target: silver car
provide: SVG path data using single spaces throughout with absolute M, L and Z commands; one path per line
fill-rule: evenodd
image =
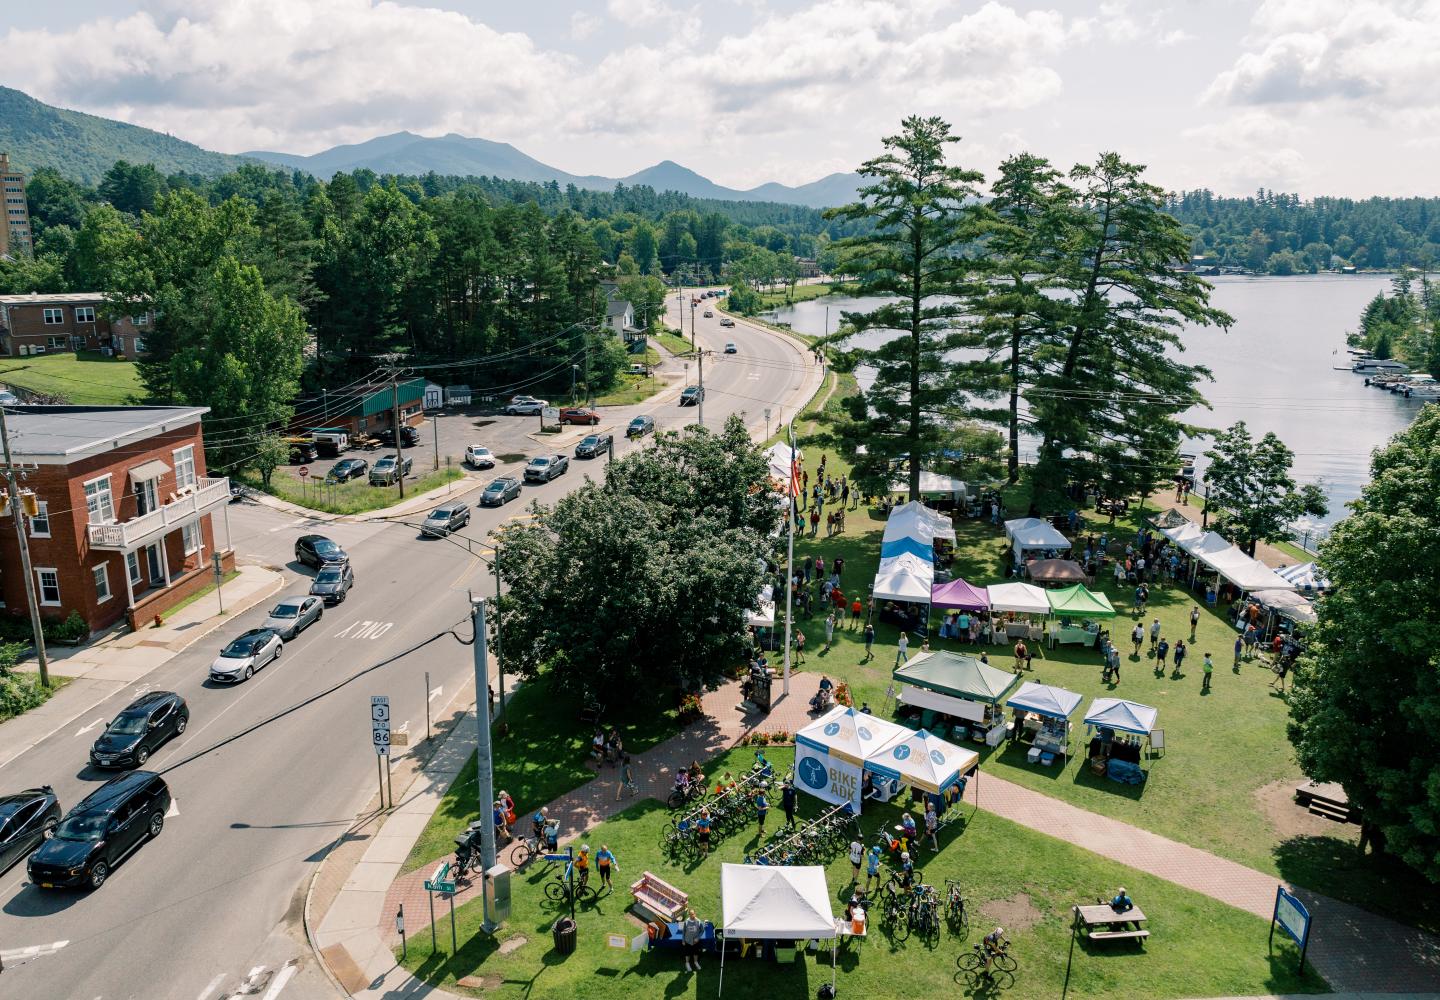
M 324 602 L 317 596 L 292 596 L 282 600 L 274 607 L 261 627 L 273 631 L 286 641 L 296 638 L 300 632 L 320 619 L 324 610 Z
M 211 666 L 209 674 L 210 680 L 219 683 L 233 683 L 248 680 L 254 672 L 280 657 L 284 642 L 275 631 L 267 628 L 257 628 L 245 632 L 224 648 Z
M 450 534 L 469 523 L 470 511 L 466 503 L 458 502 L 433 510 L 426 518 L 421 527 L 422 534 L 436 537 Z

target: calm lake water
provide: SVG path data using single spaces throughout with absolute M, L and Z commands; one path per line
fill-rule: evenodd
M 1210 367 L 1215 378 L 1204 390 L 1211 407 L 1186 414 L 1190 422 L 1219 429 L 1243 419 L 1256 435 L 1274 431 L 1295 453 L 1295 475 L 1301 482 L 1322 480 L 1331 501 L 1330 523 L 1344 515 L 1344 507 L 1368 480 L 1370 451 L 1407 426 L 1422 404 L 1364 386 L 1362 377 L 1332 367 L 1347 364 L 1345 333 L 1356 328 L 1363 305 L 1389 286 L 1389 274 L 1311 275 L 1291 277 L 1214 277 L 1213 304 L 1229 313 L 1235 321 L 1229 331 L 1191 327 L 1182 333 L 1186 360 Z M 839 325 L 841 312 L 873 308 L 873 300 L 829 295 L 777 311 L 773 318 L 809 335 L 825 333 L 827 306 L 831 333 Z M 1199 453 L 1210 443 L 1205 438 L 1187 445 L 1187 451 Z M 871 334 L 855 343 L 877 343 L 884 334 Z

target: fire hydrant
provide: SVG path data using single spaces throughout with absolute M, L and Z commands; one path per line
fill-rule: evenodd
M 158 628 L 162 627 L 163 623 L 163 620 L 160 614 L 154 614 L 153 627 Z

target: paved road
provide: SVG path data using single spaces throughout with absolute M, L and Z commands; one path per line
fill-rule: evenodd
M 305 1000 L 335 995 L 305 945 L 299 910 L 313 865 L 373 793 L 377 765 L 369 744 L 369 696 L 389 694 L 394 722 L 423 732 L 427 669 L 441 705 L 472 676 L 470 649 L 446 637 L 256 732 L 167 774 L 176 804 L 159 839 L 135 852 L 97 893 L 43 891 L 26 883 L 23 863 L 0 877 L 0 958 L 6 959 L 2 994 L 36 1000 L 219 1000 L 220 996 L 253 995 L 265 1000 Z M 419 538 L 411 526 L 387 523 L 316 523 L 257 505 L 230 507 L 231 542 L 243 558 L 283 567 L 297 594 L 308 586 L 309 573 L 288 562 L 296 535 L 315 530 L 336 540 L 350 552 L 358 581 L 350 599 L 288 645 L 281 659 L 244 684 L 220 688 L 206 682 L 207 666 L 219 647 L 263 618 L 269 603 L 245 613 L 94 711 L 97 720 L 108 719 L 143 690 L 174 690 L 188 700 L 192 720 L 186 734 L 154 755 L 148 768 L 160 771 L 452 625 L 468 636 L 466 591 L 492 593 L 487 567 L 460 544 Z M 808 357 L 774 335 L 752 328 L 725 329 L 701 319 L 698 345 L 719 352 L 726 340 L 736 340 L 740 353 L 707 359 L 705 419 L 710 426 L 739 411 L 754 423 L 802 383 Z M 67 808 L 109 776 L 87 768 L 86 754 L 96 732 L 77 724 L 60 731 L 0 768 L 0 790 L 52 784 Z M 618 432 L 636 412 L 651 412 L 662 429 L 696 420 L 698 409 L 677 407 L 675 390 L 650 403 L 604 411 Z M 525 487 L 525 499 L 553 500 L 580 483 L 583 474 L 603 475 L 603 460 L 573 463 L 571 473 L 545 486 Z M 480 511 L 462 535 L 478 548 L 491 529 L 526 513 L 514 502 L 505 508 Z M 535 444 L 535 452 L 572 445 L 582 428 Z M 617 455 L 639 445 L 617 439 Z

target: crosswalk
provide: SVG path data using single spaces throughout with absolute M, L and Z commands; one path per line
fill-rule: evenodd
M 232 1000 L 243 997 L 257 997 L 261 1000 L 278 1000 L 285 988 L 299 971 L 299 959 L 292 959 L 276 970 L 264 965 L 252 967 L 231 989 L 221 990 L 225 983 L 233 977 L 224 973 L 217 974 L 197 996 L 195 1000 Z

